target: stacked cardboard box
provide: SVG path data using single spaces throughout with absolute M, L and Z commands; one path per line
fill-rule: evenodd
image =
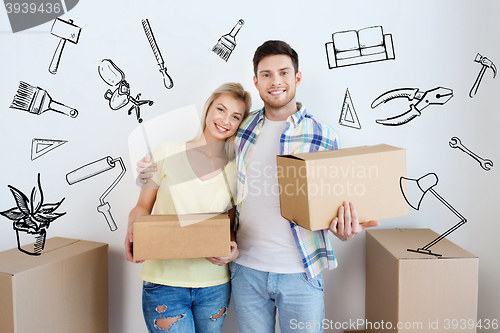
M 54 333 L 86 333 L 90 332 L 99 333 L 108 332 L 108 244 L 72 239 L 55 237 L 46 240 L 44 251 L 38 256 L 31 256 L 23 253 L 16 249 L 0 252 L 0 332 L 7 333 L 49 332 Z

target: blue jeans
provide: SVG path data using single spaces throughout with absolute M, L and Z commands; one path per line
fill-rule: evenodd
M 322 324 L 324 317 L 324 300 L 323 279 L 321 274 L 308 281 L 305 273 L 287 274 L 272 273 L 255 270 L 232 262 L 231 273 L 232 292 L 239 330 L 243 333 L 275 333 L 276 308 L 279 315 L 279 325 L 282 333 L 297 332 L 322 332 Z
M 176 287 L 157 284 L 143 281 L 143 287 L 142 304 L 145 321 L 149 332 L 194 333 L 211 333 L 220 332 L 230 300 L 230 281 L 224 284 L 211 287 L 199 288 L 192 288 Z

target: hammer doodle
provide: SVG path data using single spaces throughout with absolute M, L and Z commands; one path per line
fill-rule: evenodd
M 97 208 L 98 211 L 103 214 L 108 224 L 111 231 L 116 231 L 118 228 L 110 212 L 111 207 L 109 203 L 104 201 L 105 197 L 110 193 L 122 178 L 126 171 L 125 166 L 121 157 L 114 159 L 109 156 L 107 156 L 78 168 L 70 172 L 66 175 L 66 179 L 69 185 L 72 185 L 79 182 L 113 169 L 115 166 L 120 165 L 121 170 L 118 176 L 103 194 L 99 197 L 100 204 Z
M 453 91 L 448 88 L 438 87 L 427 91 L 422 91 L 417 88 L 400 88 L 388 91 L 379 96 L 372 102 L 371 107 L 372 109 L 383 103 L 385 103 L 396 98 L 406 98 L 410 101 L 416 100 L 418 102 L 414 104 L 412 103 L 409 110 L 399 115 L 385 119 L 377 119 L 376 122 L 383 125 L 390 126 L 397 126 L 405 124 L 417 117 L 421 115 L 421 111 L 429 105 L 444 105 L 453 95 Z
M 125 106 L 130 102 L 134 105 L 128 110 L 128 115 L 132 115 L 132 110 L 135 110 L 136 116 L 139 123 L 140 123 L 144 120 L 140 116 L 140 106 L 146 104 L 150 106 L 153 105 L 153 101 L 147 100 L 140 100 L 140 92 L 134 99 L 130 94 L 130 85 L 125 79 L 125 73 L 119 68 L 109 59 L 103 59 L 101 63 L 98 67 L 98 72 L 103 81 L 112 86 L 117 86 L 114 91 L 108 89 L 103 97 L 109 101 L 109 107 L 113 110 L 118 110 Z
M 482 56 L 478 53 L 475 58 L 474 61 L 480 63 L 482 66 L 474 84 L 469 93 L 469 97 L 472 98 L 476 95 L 478 89 L 482 79 L 487 69 L 490 68 L 493 70 L 493 78 L 495 78 L 497 73 L 497 71 L 496 67 L 491 60 L 483 56 Z
M 147 38 L 149 42 L 155 57 L 157 61 L 157 63 L 160 68 L 159 70 L 163 76 L 164 85 L 167 89 L 171 89 L 173 86 L 173 82 L 171 78 L 167 72 L 164 61 L 157 44 L 152 31 L 148 19 L 144 19 L 141 21 Z
M 60 38 L 60 40 L 52 58 L 49 68 L 49 72 L 52 74 L 56 74 L 58 69 L 63 50 L 67 41 L 77 45 L 80 36 L 81 28 L 73 24 L 73 20 L 65 21 L 56 17 L 52 26 L 51 30 L 51 34 L 55 36 Z
M 32 189 L 30 199 L 22 192 L 9 184 L 8 186 L 16 202 L 16 207 L 10 209 L 2 212 L 0 214 L 7 218 L 13 222 L 13 227 L 16 232 L 18 247 L 20 251 L 29 255 L 40 255 L 45 245 L 46 234 L 46 230 L 54 220 L 66 214 L 66 213 L 55 212 L 63 202 L 65 198 L 56 203 L 44 203 L 44 197 L 41 184 L 40 175 L 38 173 L 38 179 L 37 186 Z M 29 244 L 35 241 L 33 245 L 29 248 L 24 244 Z M 24 242 L 27 238 L 29 240 Z
M 78 111 L 63 104 L 53 100 L 48 93 L 48 92 L 39 87 L 35 87 L 21 81 L 16 94 L 10 107 L 11 108 L 17 109 L 38 115 L 46 111 L 53 111 L 64 114 L 73 118 L 77 117 Z
M 491 160 L 482 158 L 473 152 L 463 145 L 458 137 L 452 137 L 449 142 L 450 147 L 453 148 L 458 148 L 473 158 L 480 163 L 481 166 L 484 170 L 489 171 L 493 167 L 493 163 Z
M 34 160 L 38 158 L 52 150 L 59 147 L 67 142 L 67 141 L 63 140 L 43 139 L 35 138 L 32 140 L 31 153 L 31 160 Z
M 244 24 L 245 23 L 243 19 L 240 19 L 237 23 L 233 28 L 229 34 L 224 35 L 219 39 L 217 44 L 213 47 L 212 51 L 218 55 L 221 58 L 227 62 L 232 52 L 236 46 L 236 38 L 235 40 L 236 35 Z
M 340 31 L 332 34 L 332 41 L 325 43 L 326 52 L 329 69 L 378 61 L 391 60 L 395 59 L 393 42 L 391 34 L 384 34 L 381 26 L 375 26 L 357 30 Z

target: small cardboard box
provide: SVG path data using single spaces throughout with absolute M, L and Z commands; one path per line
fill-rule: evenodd
M 292 221 L 309 230 L 317 230 L 329 228 L 331 222 L 337 215 L 338 208 L 345 201 L 354 202 L 360 222 L 404 216 L 409 213 L 408 206 L 403 196 L 400 184 L 400 177 L 406 177 L 406 150 L 384 144 L 325 151 L 287 155 L 279 155 L 277 159 L 280 194 L 281 215 L 286 219 Z M 406 191 L 406 182 L 403 182 L 403 190 Z
M 71 332 L 80 333 L 86 333 L 90 332 L 101 333 L 108 332 L 108 244 L 73 239 L 54 237 L 46 240 L 44 249 L 40 256 L 31 256 L 23 253 L 16 248 L 0 252 L 0 331 L 4 333 L 17 333 L 40 332 L 63 333 Z
M 178 215 L 150 215 L 140 216 L 134 221 L 133 230 L 133 248 L 134 260 L 172 259 L 226 256 L 230 256 L 230 221 L 227 213 L 220 214 L 203 214 L 183 215 L 181 219 L 185 222 L 191 219 L 197 222 L 182 227 Z
M 380 229 L 378 230 L 368 230 L 366 234 L 366 276 L 365 329 L 367 333 L 382 332 L 467 332 L 476 332 L 478 295 L 478 258 L 445 238 L 432 247 L 432 252 L 442 254 L 442 257 L 406 251 L 418 249 L 435 240 L 439 235 L 429 229 Z

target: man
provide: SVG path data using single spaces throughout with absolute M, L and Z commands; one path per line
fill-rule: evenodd
M 242 123 L 236 137 L 238 177 L 238 191 L 236 217 L 238 247 L 240 254 L 232 266 L 231 273 L 233 298 L 240 332 L 245 333 L 253 332 L 260 333 L 274 332 L 277 308 L 281 333 L 296 331 L 292 323 L 305 323 L 301 332 L 322 332 L 321 325 L 324 315 L 324 301 L 322 268 L 334 269 L 337 265 L 328 236 L 328 230 L 310 231 L 284 219 L 280 213 L 276 155 L 337 149 L 339 145 L 337 134 L 331 127 L 312 116 L 295 98 L 296 89 L 303 79 L 298 67 L 298 54 L 284 41 L 267 41 L 256 50 L 253 60 L 254 70 L 254 83 L 264 104 L 262 109 L 252 112 Z M 345 202 L 338 210 L 338 217 L 332 221 L 329 230 L 342 241 L 349 240 L 364 229 L 378 225 L 377 220 L 359 224 L 354 204 Z M 141 168 L 148 165 L 139 165 L 138 171 L 148 171 Z

